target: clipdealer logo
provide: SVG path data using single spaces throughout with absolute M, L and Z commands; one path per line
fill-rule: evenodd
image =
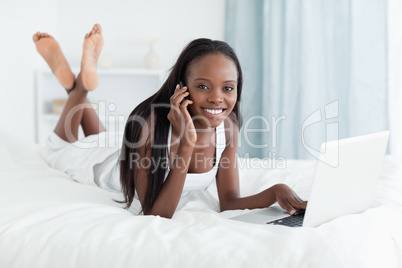
M 338 121 L 326 123 L 326 141 L 321 147 L 320 151 L 318 151 L 313 148 L 306 143 L 305 130 L 309 127 L 315 124 L 325 121 L 334 119 L 339 117 L 339 101 L 337 100 L 328 104 L 324 108 L 325 119 L 323 118 L 321 109 L 317 110 L 307 117 L 304 121 L 302 125 L 302 144 L 306 151 L 318 160 L 323 162 L 327 164 L 332 167 L 337 167 L 339 163 L 339 123 Z M 336 150 L 329 152 L 327 144 L 329 140 L 331 134 L 332 139 L 333 138 L 331 142 L 336 144 Z

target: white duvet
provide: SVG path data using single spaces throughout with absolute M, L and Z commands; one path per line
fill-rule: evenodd
M 183 198 L 172 220 L 151 216 L 136 216 L 140 206 L 136 202 L 129 212 L 111 199 L 121 199 L 121 195 L 108 192 L 96 187 L 84 185 L 74 182 L 65 174 L 50 168 L 40 157 L 34 144 L 11 136 L 0 130 L 0 268 L 23 267 L 402 267 L 402 159 L 386 156 L 377 193 L 376 204 L 364 213 L 345 216 L 315 228 L 292 228 L 277 226 L 251 224 L 226 219 L 249 211 L 227 211 L 219 214 L 216 186 L 212 185 L 205 191 L 197 191 Z M 244 195 L 252 194 L 279 182 L 286 183 L 304 198 L 308 198 L 315 165 L 315 161 L 288 160 L 286 169 L 254 168 L 259 160 L 241 160 L 243 164 L 240 170 L 241 190 Z

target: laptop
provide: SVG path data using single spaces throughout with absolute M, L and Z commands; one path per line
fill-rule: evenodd
M 291 216 L 278 205 L 274 205 L 268 208 L 251 212 L 230 219 L 253 223 L 268 224 L 291 226 L 315 227 L 341 216 L 351 214 L 360 213 L 370 208 L 374 200 L 381 169 L 389 137 L 389 131 L 385 131 L 372 134 L 327 142 L 322 144 L 316 167 L 314 178 L 310 195 L 307 206 L 305 211 L 297 211 L 295 215 Z

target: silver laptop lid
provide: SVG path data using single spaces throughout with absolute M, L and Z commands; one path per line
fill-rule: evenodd
M 316 168 L 314 180 L 303 224 L 305 226 L 315 227 L 323 223 L 344 215 L 363 212 L 370 207 L 373 202 L 389 136 L 389 131 L 383 131 L 378 133 L 323 143 L 321 149 Z

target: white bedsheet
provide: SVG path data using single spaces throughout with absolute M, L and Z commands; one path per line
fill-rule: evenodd
M 216 186 L 212 185 L 205 191 L 197 191 L 187 196 L 180 202 L 178 210 L 171 220 L 153 216 L 133 216 L 139 209 L 138 201 L 129 212 L 111 198 L 121 199 L 121 195 L 108 192 L 96 187 L 84 185 L 74 182 L 66 175 L 48 167 L 38 154 L 35 144 L 10 136 L 0 129 L 0 267 L 194 267 L 402 267 L 402 186 L 401 158 L 386 156 L 374 207 L 361 214 L 344 216 L 317 228 L 292 228 L 251 224 L 226 219 L 245 212 L 240 210 L 219 213 Z M 240 168 L 240 175 L 242 194 L 252 194 L 279 182 L 287 183 L 304 198 L 308 198 L 315 165 L 315 161 L 288 160 L 286 169 L 280 170 L 252 167 L 251 163 L 258 164 L 260 160 L 249 160 Z

